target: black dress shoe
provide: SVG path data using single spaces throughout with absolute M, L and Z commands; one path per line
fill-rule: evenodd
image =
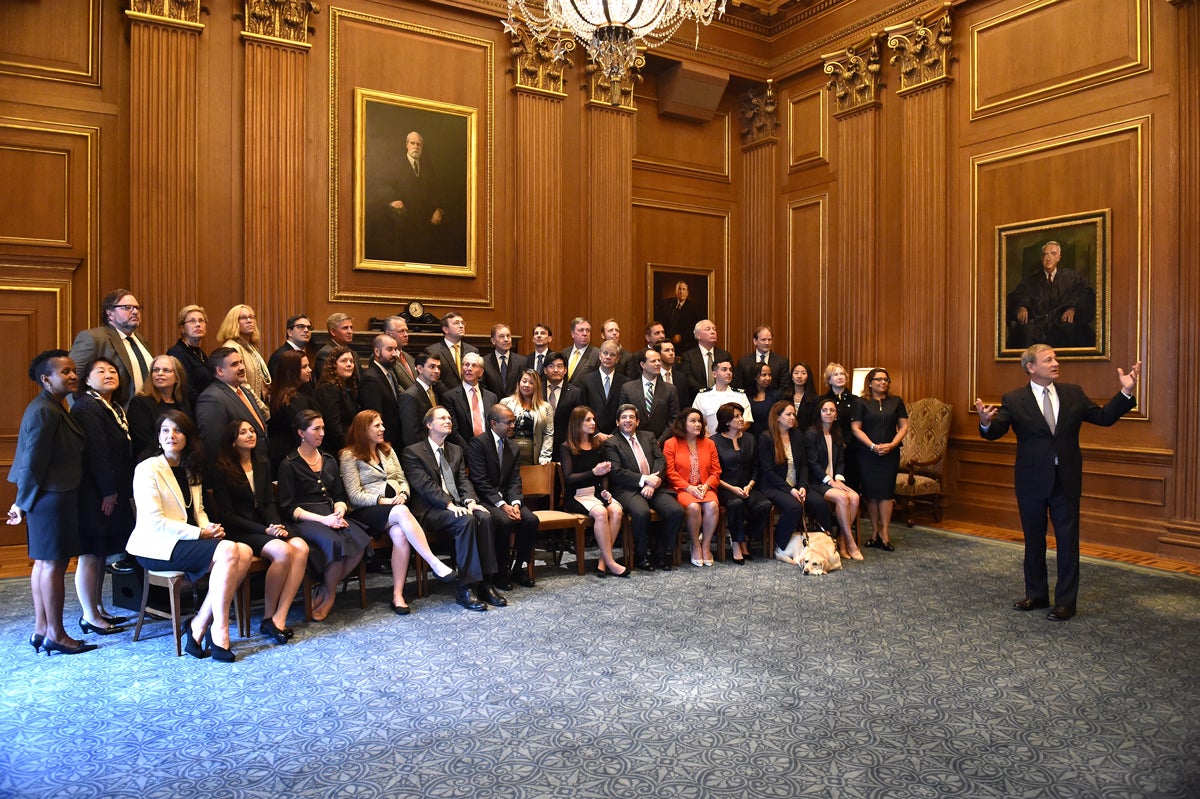
M 390 608 L 395 615 L 405 616 L 411 614 L 411 608 L 408 606 L 400 606 L 393 602 L 390 602 Z
M 210 628 L 206 633 L 206 639 L 210 647 L 213 661 L 231 663 L 236 661 L 236 654 L 230 649 L 216 644 L 212 637 Z
M 459 590 L 456 598 L 456 602 L 466 609 L 473 611 L 487 611 L 487 605 L 480 601 L 473 590 L 469 588 L 463 588 Z
M 513 587 L 512 583 L 507 576 L 498 574 L 493 576 L 492 583 L 496 588 L 505 591 L 512 591 Z
M 511 581 L 516 584 L 528 588 L 535 587 L 536 581 L 530 577 L 525 569 L 515 569 L 510 576 Z
M 274 640 L 277 644 L 285 644 L 289 639 L 287 633 L 277 628 L 272 619 L 268 617 L 263 619 L 260 625 L 260 633 L 266 635 Z
M 508 605 L 507 601 L 493 585 L 489 584 L 484 584 L 479 592 L 479 598 L 487 604 L 497 607 L 505 607 Z
M 132 620 L 132 617 L 126 616 L 116 616 L 105 613 L 101 613 L 101 618 L 109 624 L 112 625 L 120 625 Z
M 457 569 L 453 569 L 445 575 L 439 576 L 435 574 L 435 578 L 440 582 L 447 583 L 452 582 L 457 580 L 459 575 Z
M 111 574 L 127 574 L 132 573 L 138 569 L 137 564 L 135 560 L 128 555 L 118 560 L 105 566 L 105 570 Z
M 99 646 L 92 644 L 82 643 L 76 647 L 72 647 L 59 643 L 46 637 L 42 643 L 42 647 L 49 656 L 55 652 L 67 655 L 75 655 L 95 650 Z
M 1075 615 L 1075 611 L 1074 607 L 1057 605 L 1047 614 L 1047 618 L 1053 621 L 1066 621 L 1070 619 Z
M 45 638 L 44 634 L 30 634 L 29 641 L 30 645 L 34 648 L 35 654 L 41 651 Z
M 1013 603 L 1013 607 L 1017 610 L 1022 611 L 1031 611 L 1037 609 L 1049 608 L 1049 603 L 1047 599 L 1037 600 L 1028 598 L 1024 598 Z
M 673 567 L 671 561 L 665 558 L 658 562 L 658 570 L 664 572 L 668 572 L 672 571 Z
M 211 652 L 204 649 L 203 644 L 201 640 L 194 639 L 191 633 L 191 624 L 195 616 L 185 619 L 182 625 L 181 636 L 184 651 L 190 655 L 198 659 L 203 659 L 209 657 Z
M 107 635 L 120 633 L 125 631 L 125 628 L 116 626 L 102 627 L 97 627 L 91 624 L 81 617 L 78 623 L 81 629 L 85 633 L 94 633 L 100 635 Z
M 636 566 L 637 570 L 651 572 L 655 570 L 655 567 L 649 558 L 643 558 L 637 562 Z

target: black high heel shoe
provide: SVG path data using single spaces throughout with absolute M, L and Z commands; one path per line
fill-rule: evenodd
M 35 650 L 35 654 L 41 651 L 45 637 L 43 634 L 30 634 L 29 643 Z
M 267 635 L 279 644 L 285 644 L 290 639 L 285 631 L 280 629 L 274 624 L 273 620 L 269 618 L 264 618 L 260 626 L 260 633 Z
M 101 612 L 101 618 L 110 625 L 119 625 L 124 624 L 130 621 L 132 617 L 126 616 L 116 616 Z
M 120 633 L 125 631 L 124 627 L 113 626 L 107 627 L 97 627 L 89 623 L 81 616 L 78 622 L 81 629 L 84 633 L 92 633 L 100 635 L 107 635 Z
M 181 636 L 184 651 L 190 655 L 198 659 L 203 659 L 209 657 L 211 653 L 203 648 L 202 640 L 193 639 L 191 628 L 191 624 L 195 617 L 194 615 L 184 620 L 182 625 Z
M 206 631 L 206 640 L 210 647 L 213 660 L 220 662 L 233 663 L 236 659 L 236 655 L 230 648 L 226 648 L 216 644 L 212 637 L 211 628 Z
M 440 576 L 435 575 L 435 579 L 443 583 L 449 583 L 457 580 L 459 576 L 457 569 L 451 569 L 451 571 L 444 575 Z
M 58 652 L 65 655 L 74 655 L 95 650 L 98 646 L 93 644 L 82 643 L 76 647 L 72 647 L 61 644 L 46 637 L 41 645 L 49 657 L 54 652 Z

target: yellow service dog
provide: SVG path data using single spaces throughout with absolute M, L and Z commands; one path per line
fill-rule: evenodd
M 792 536 L 787 547 L 782 552 L 789 562 L 801 567 L 805 575 L 823 575 L 843 568 L 834 540 L 825 532 L 810 532 L 808 533 L 797 533 Z

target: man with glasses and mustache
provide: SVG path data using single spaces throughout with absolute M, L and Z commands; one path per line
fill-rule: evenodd
M 137 332 L 140 325 L 142 308 L 137 299 L 129 290 L 122 288 L 109 292 L 102 301 L 101 314 L 105 324 L 82 331 L 75 337 L 69 356 L 75 362 L 79 374 L 87 374 L 96 358 L 105 357 L 117 364 L 120 384 L 112 399 L 123 407 L 150 376 L 150 365 L 153 359 L 153 348 Z

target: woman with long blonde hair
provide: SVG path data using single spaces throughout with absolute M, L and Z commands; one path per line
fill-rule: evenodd
M 239 351 L 242 356 L 246 374 L 244 384 L 251 389 L 251 394 L 258 400 L 263 418 L 270 416 L 268 406 L 271 384 L 271 376 L 265 359 L 259 350 L 260 339 L 256 315 L 253 309 L 243 303 L 234 306 L 228 311 L 217 332 L 217 339 L 223 342 L 222 346 L 230 347 Z

